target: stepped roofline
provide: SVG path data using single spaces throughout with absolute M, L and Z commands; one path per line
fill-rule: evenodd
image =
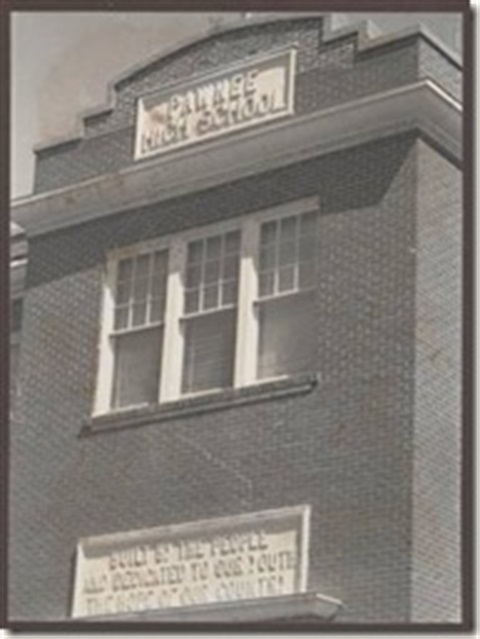
M 233 21 L 222 25 L 216 25 L 204 31 L 165 48 L 151 57 L 126 69 L 107 84 L 106 99 L 103 104 L 79 112 L 76 117 L 74 126 L 70 133 L 36 144 L 33 149 L 35 153 L 41 152 L 53 147 L 75 142 L 84 138 L 85 119 L 109 113 L 114 110 L 116 102 L 117 87 L 149 67 L 170 56 L 203 41 L 211 39 L 227 33 L 256 26 L 288 21 L 289 22 L 310 19 L 323 19 L 323 42 L 328 43 L 350 36 L 357 36 L 357 53 L 391 45 L 401 40 L 414 36 L 422 37 L 427 40 L 456 66 L 462 68 L 461 56 L 452 50 L 427 28 L 422 25 L 413 25 L 394 32 L 385 33 L 380 31 L 372 21 L 366 20 L 340 27 L 335 26 L 331 13 L 319 12 L 310 12 L 306 13 L 297 13 L 293 16 L 262 16 Z

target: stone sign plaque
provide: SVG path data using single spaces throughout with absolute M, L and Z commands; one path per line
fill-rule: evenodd
M 203 77 L 186 84 L 176 85 L 168 89 L 140 98 L 137 104 L 135 155 L 136 160 L 166 152 L 285 116 L 293 113 L 295 49 L 259 57 L 252 57 L 251 61 L 242 63 Z
M 309 506 L 300 506 L 223 518 L 81 539 L 77 547 L 72 616 L 76 618 L 111 615 L 133 612 L 199 605 L 292 594 L 306 591 L 309 531 Z

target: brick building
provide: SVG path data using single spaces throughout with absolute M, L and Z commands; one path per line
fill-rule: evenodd
M 162 620 L 223 620 L 314 619 L 333 622 L 460 622 L 460 524 L 462 187 L 461 175 L 462 67 L 456 56 L 422 28 L 373 37 L 365 26 L 333 30 L 327 15 L 252 21 L 217 29 L 130 71 L 111 86 L 109 106 L 81 118 L 77 137 L 37 148 L 34 194 L 14 203 L 11 215 L 28 237 L 28 263 L 25 274 L 24 243 L 14 266 L 14 335 L 19 348 L 10 438 L 9 616 L 12 620 L 121 619 Z

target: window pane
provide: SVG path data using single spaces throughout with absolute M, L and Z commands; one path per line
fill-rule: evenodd
M 297 219 L 296 217 L 289 217 L 287 218 L 282 218 L 281 223 L 280 242 L 286 242 L 295 240 L 296 231 Z
M 217 284 L 213 286 L 205 287 L 204 291 L 204 295 L 203 308 L 206 310 L 218 307 L 218 298 L 219 288 Z
M 280 269 L 278 275 L 278 288 L 279 292 L 283 292 L 293 290 L 295 287 L 294 279 L 295 277 L 295 270 L 293 266 Z
M 264 245 L 261 250 L 260 257 L 260 270 L 262 271 L 272 269 L 276 266 L 276 249 L 275 245 Z
M 305 214 L 287 217 L 274 222 L 269 222 L 262 225 L 261 236 L 259 275 L 259 297 L 273 296 L 283 293 L 296 291 L 300 288 L 306 288 L 314 285 L 314 267 L 316 242 L 315 237 L 316 212 L 309 212 Z
M 261 273 L 259 277 L 259 296 L 262 297 L 266 296 L 273 295 L 274 291 L 274 271 L 268 271 L 270 272 Z
M 128 305 L 126 306 L 120 306 L 115 309 L 115 313 L 114 328 L 116 330 L 120 330 L 126 328 L 128 325 L 128 319 L 129 309 Z
M 185 313 L 193 313 L 199 310 L 199 289 L 194 289 L 186 292 L 185 297 Z
M 224 305 L 235 304 L 237 301 L 237 297 L 238 289 L 237 282 L 225 282 L 222 286 L 222 304 Z
M 206 259 L 209 260 L 215 259 L 219 259 L 221 250 L 221 236 L 216 236 L 207 239 L 206 252 Z
M 164 279 L 160 279 L 160 277 L 156 277 L 152 282 L 151 291 L 151 296 L 154 298 L 161 298 L 166 296 L 166 287 L 167 283 L 166 280 L 166 276 Z
M 135 278 L 134 285 L 134 299 L 137 301 L 145 300 L 147 296 L 149 282 L 147 278 L 143 277 L 141 278 Z
M 294 264 L 296 260 L 296 256 L 295 243 L 293 242 L 289 242 L 280 244 L 279 257 L 279 264 L 280 266 L 288 264 Z
M 191 267 L 187 269 L 186 276 L 186 288 L 193 288 L 199 286 L 201 279 L 201 268 L 200 263 L 196 265 Z
M 137 257 L 135 269 L 134 278 L 136 280 L 140 278 L 144 278 L 148 277 L 149 273 L 150 255 L 148 254 L 146 255 L 142 255 Z
M 153 299 L 150 308 L 150 315 L 149 322 L 160 322 L 163 318 L 164 312 L 165 298 L 156 298 L 158 299 Z
M 161 354 L 162 329 L 155 328 L 115 337 L 114 342 L 115 353 L 113 393 L 112 398 L 112 407 L 116 408 L 156 402 L 158 398 L 158 394 Z
M 316 350 L 315 327 L 313 308 L 313 296 L 301 294 L 285 298 L 269 300 L 260 304 L 259 313 L 259 342 L 258 377 L 265 378 L 311 370 L 314 370 L 316 362 Z
M 119 305 L 123 304 L 128 303 L 130 296 L 131 285 L 131 281 L 127 280 L 128 281 L 121 281 L 117 283 L 116 300 L 116 304 Z
M 214 261 L 210 261 L 206 262 L 205 269 L 205 283 L 209 283 L 216 282 L 220 277 L 220 263 L 219 259 Z
M 239 259 L 237 255 L 228 257 L 224 260 L 223 267 L 223 279 L 225 280 L 234 279 L 238 279 L 239 263 Z
M 145 324 L 146 322 L 147 303 L 145 301 L 138 304 L 134 304 L 133 307 L 132 326 L 140 326 Z
M 190 243 L 188 250 L 188 261 L 185 280 L 187 289 L 200 289 L 199 302 L 194 301 L 193 294 L 189 294 L 189 300 L 185 299 L 185 313 L 190 313 L 196 311 L 200 312 L 219 308 L 223 304 L 231 304 L 231 300 L 235 295 L 233 287 L 225 290 L 223 294 L 222 283 L 229 282 L 233 284 L 238 280 L 239 270 L 240 231 L 235 231 L 226 234 L 209 237 L 204 240 Z
M 182 393 L 195 392 L 231 386 L 233 379 L 233 367 L 235 343 L 236 315 L 235 310 L 228 310 L 187 320 L 185 328 L 185 346 L 182 388 Z

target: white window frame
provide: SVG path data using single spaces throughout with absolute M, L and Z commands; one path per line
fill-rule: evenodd
M 114 301 L 117 268 L 120 260 L 159 250 L 168 250 L 168 267 L 161 369 L 158 397 L 158 405 L 194 396 L 214 393 L 225 389 L 210 389 L 202 392 L 181 393 L 184 344 L 183 327 L 185 316 L 183 310 L 187 247 L 190 242 L 239 230 L 241 235 L 236 337 L 234 364 L 233 388 L 266 383 L 289 375 L 283 375 L 273 378 L 257 379 L 257 367 L 259 328 L 258 323 L 258 269 L 260 250 L 260 230 L 263 223 L 312 211 L 319 211 L 319 198 L 314 196 L 256 212 L 242 217 L 211 224 L 114 250 L 108 253 L 104 272 L 100 335 L 98 349 L 97 381 L 93 412 L 94 416 L 131 410 L 140 407 L 135 405 L 116 408 L 111 408 L 111 400 L 114 375 L 114 348 L 111 336 L 114 332 Z M 295 295 L 299 291 L 291 291 L 284 295 Z

